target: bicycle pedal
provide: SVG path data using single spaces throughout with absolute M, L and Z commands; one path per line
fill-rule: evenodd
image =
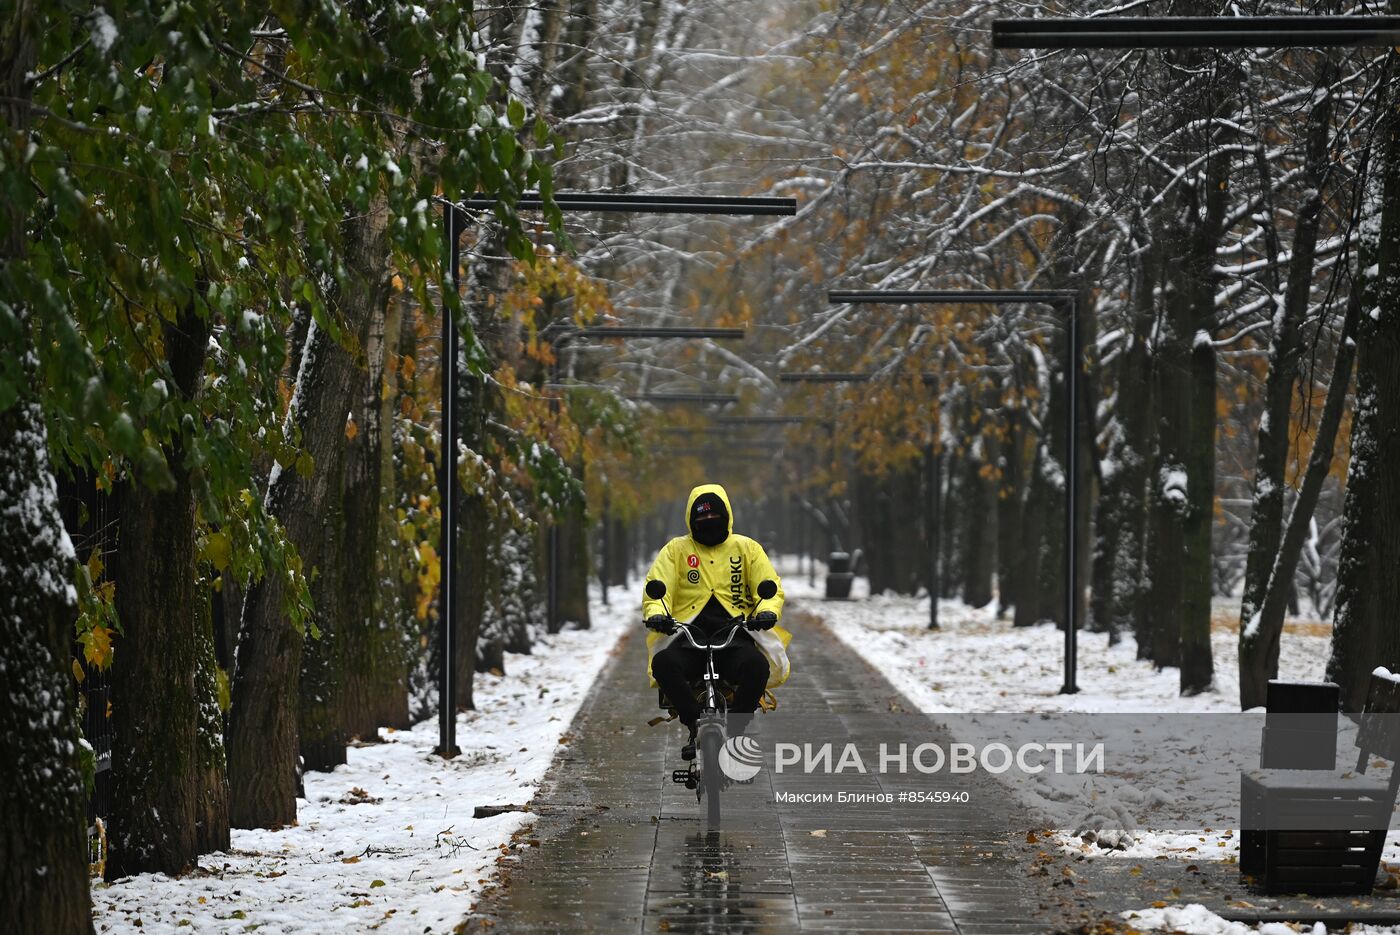
M 691 788 L 694 781 L 692 777 L 691 769 L 678 769 L 672 771 L 672 782 L 678 784 L 684 784 Z

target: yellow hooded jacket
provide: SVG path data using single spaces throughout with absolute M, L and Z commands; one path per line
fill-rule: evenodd
M 781 617 L 785 597 L 780 579 L 759 542 L 733 532 L 733 513 L 727 494 L 719 484 L 706 484 L 691 489 L 686 506 L 686 525 L 697 498 L 708 492 L 720 497 L 729 516 L 729 536 L 717 546 L 703 546 L 690 535 L 673 538 L 660 550 L 645 580 L 659 580 L 668 587 L 664 602 L 642 597 L 643 619 L 669 611 L 681 623 L 693 620 L 713 595 L 731 615 L 770 611 Z M 770 672 L 768 687 L 780 686 L 791 674 L 786 648 L 792 634 L 777 624 L 769 631 L 749 631 L 755 643 L 768 659 Z M 651 658 L 678 637 L 648 630 L 648 676 L 652 687 L 657 687 L 650 670 Z M 772 579 L 779 587 L 772 599 L 760 600 L 755 592 L 759 582 Z

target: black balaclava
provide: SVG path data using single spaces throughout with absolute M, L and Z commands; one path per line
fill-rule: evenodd
M 729 536 L 729 518 L 723 500 L 715 494 L 706 492 L 697 497 L 691 508 L 689 523 L 692 536 L 699 544 L 707 546 L 716 546 L 724 542 Z

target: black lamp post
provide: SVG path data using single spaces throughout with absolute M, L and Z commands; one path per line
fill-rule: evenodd
M 1065 503 L 1066 517 L 1065 550 L 1065 576 L 1066 580 L 1064 677 L 1061 693 L 1077 693 L 1077 649 L 1079 568 L 1077 548 L 1076 488 L 1079 430 L 1077 386 L 1083 363 L 1078 334 L 1078 292 L 1070 290 L 855 290 L 828 292 L 829 301 L 834 304 L 988 304 L 997 305 L 1033 303 L 1049 305 L 1066 313 L 1067 351 L 1068 370 L 1066 376 L 1066 424 L 1067 450 L 1065 468 Z
M 1400 45 L 1400 16 L 1298 15 L 1273 16 L 1207 17 L 1117 17 L 998 19 L 992 23 L 992 48 L 1092 49 L 1193 48 L 1303 48 L 1385 46 Z
M 459 753 L 455 740 L 455 674 L 456 648 L 454 636 L 456 569 L 456 446 L 457 326 L 444 298 L 442 320 L 442 424 L 439 484 L 441 504 L 440 560 L 442 569 L 439 599 L 439 743 L 436 753 L 449 757 Z M 674 196 L 602 193 L 557 193 L 551 198 L 560 211 L 596 211 L 637 213 L 754 216 L 790 216 L 796 214 L 796 200 L 791 198 L 752 197 Z M 443 199 L 444 258 L 446 263 L 444 288 L 460 294 L 460 236 L 466 210 L 496 210 L 500 200 L 491 196 L 473 196 L 459 204 Z M 516 210 L 540 209 L 546 205 L 541 193 L 526 192 L 514 201 Z
M 661 392 L 630 394 L 629 399 L 657 404 L 732 404 L 739 402 L 739 397 L 734 394 L 691 392 L 665 393 Z

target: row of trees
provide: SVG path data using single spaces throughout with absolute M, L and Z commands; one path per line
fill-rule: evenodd
M 114 788 L 109 874 L 178 870 L 227 843 L 229 827 L 274 827 L 295 821 L 297 757 L 314 770 L 342 762 L 347 741 L 425 714 L 436 660 L 438 305 L 464 326 L 461 447 L 450 455 L 462 482 L 458 705 L 470 705 L 473 671 L 503 666 L 543 625 L 544 528 L 557 528 L 558 624 L 587 625 L 588 529 L 602 518 L 620 557 L 631 529 L 710 467 L 772 504 L 793 497 L 834 544 L 864 543 L 876 588 L 925 587 L 928 549 L 940 555 L 940 592 L 981 606 L 996 597 L 1018 625 L 1063 614 L 1061 491 L 1079 484 L 1086 619 L 1162 665 L 1180 665 L 1184 693 L 1211 686 L 1211 594 L 1242 579 L 1242 703 L 1255 704 L 1275 663 L 1284 610 L 1299 580 L 1337 607 L 1332 670 L 1355 707 L 1371 665 L 1400 663 L 1385 617 L 1397 555 L 1394 431 L 1396 155 L 1389 53 L 1152 53 L 1103 58 L 993 56 L 984 32 L 995 6 L 573 0 L 529 4 L 301 5 L 276 13 L 211 2 L 125 5 L 120 22 L 95 5 L 18 2 L 3 24 L 5 249 L 0 265 L 0 675 L 10 703 L 0 712 L 1 911 L 45 931 L 87 930 L 83 763 L 74 680 L 111 666 Z M 832 283 L 889 287 L 1060 287 L 1082 292 L 1081 473 L 1066 479 L 1064 323 L 1045 309 L 828 308 L 821 290 Z M 520 221 L 509 207 L 520 190 L 538 188 L 797 194 L 798 217 L 765 225 L 687 218 Z M 741 412 L 795 412 L 814 421 L 743 440 L 687 413 L 645 418 L 626 394 L 711 387 L 738 392 Z M 560 344 L 571 325 L 613 321 L 751 325 L 743 354 L 716 343 Z M 435 195 L 480 189 L 503 199 L 464 231 L 466 289 L 443 295 Z M 859 389 L 791 392 L 773 380 L 775 369 L 879 370 Z M 913 519 L 934 492 L 941 522 Z M 1197 2 L 1149 12 L 1218 12 Z
M 817 419 L 787 431 L 788 477 L 800 477 L 807 509 L 837 543 L 865 545 L 873 587 L 911 592 L 927 584 L 928 548 L 940 554 L 940 592 L 981 606 L 997 595 L 1017 625 L 1063 619 L 1063 484 L 1079 485 L 1080 566 L 1089 569 L 1083 617 L 1112 638 L 1131 632 L 1142 657 L 1179 669 L 1184 695 L 1213 687 L 1212 626 L 1238 629 L 1242 706 L 1262 704 L 1288 609 L 1305 596 L 1337 622 L 1329 675 L 1343 684 L 1348 707 L 1359 707 L 1371 667 L 1400 661 L 1383 609 L 1391 599 L 1384 563 L 1396 545 L 1386 445 L 1395 402 L 1385 361 L 1394 341 L 1391 265 L 1394 52 L 1385 49 L 996 55 L 985 32 L 991 18 L 1024 12 L 982 2 L 958 4 L 727 6 L 723 19 L 699 14 L 718 47 L 752 53 L 659 72 L 640 135 L 662 182 L 716 185 L 758 176 L 764 189 L 803 196 L 799 217 L 753 232 L 676 225 L 650 231 L 671 249 L 633 258 L 624 283 L 658 319 L 685 305 L 760 325 L 745 360 L 693 349 L 630 360 L 609 375 L 628 384 L 737 386 L 748 403 Z M 1048 310 L 828 307 L 820 287 L 1061 288 L 1081 291 L 1080 474 L 1066 479 L 1064 322 Z M 879 372 L 870 384 L 792 390 L 773 381 L 775 369 Z M 1134 14 L 1229 15 L 1235 8 L 1196 0 L 1151 5 Z M 1216 619 L 1212 597 L 1239 591 L 1239 621 Z M 942 509 L 936 527 L 914 520 L 933 483 Z M 636 238 L 619 233 L 606 246 L 623 257 Z M 1078 16 L 1091 11 L 1070 1 L 1044 12 Z
M 439 306 L 461 322 L 463 445 L 450 455 L 460 478 L 465 545 L 460 572 L 458 706 L 470 706 L 473 671 L 504 668 L 506 651 L 526 652 L 543 625 L 541 529 L 558 522 L 568 551 L 584 534 L 586 493 L 612 492 L 617 521 L 630 520 L 647 476 L 633 412 L 611 393 L 583 393 L 559 403 L 540 394 L 556 328 L 613 314 L 608 293 L 571 261 L 557 210 L 522 223 L 511 207 L 522 190 L 552 191 L 569 115 L 624 78 L 599 67 L 587 34 L 604 24 L 582 6 L 507 4 L 476 14 L 470 4 L 297 4 L 280 11 L 215 2 L 123 4 L 117 17 L 96 4 L 17 2 L 0 23 L 4 126 L 0 158 L 6 225 L 0 268 L 0 682 L 6 702 L 0 718 L 0 913 L 32 932 L 90 931 L 84 807 L 93 779 L 93 747 L 80 736 L 81 682 L 102 671 L 111 675 L 110 705 L 95 720 L 113 725 L 109 879 L 143 871 L 178 872 L 229 843 L 229 829 L 294 824 L 299 771 L 344 763 L 347 741 L 422 717 L 432 698 L 438 561 Z M 443 294 L 438 195 L 494 193 L 501 203 L 465 233 L 469 289 Z M 562 621 L 587 625 L 586 562 L 567 563 Z

